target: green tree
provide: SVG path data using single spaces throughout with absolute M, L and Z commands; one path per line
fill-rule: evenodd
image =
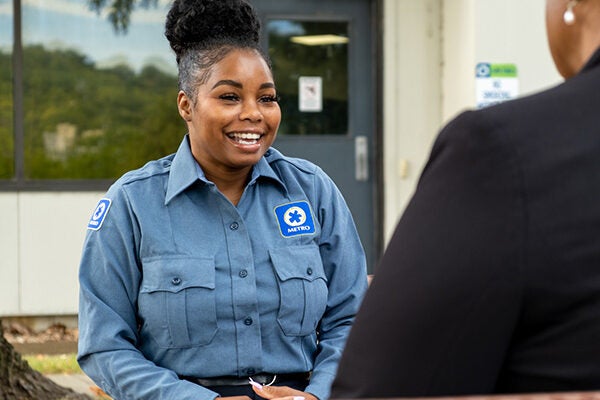
M 0 179 L 9 179 L 13 177 L 14 173 L 14 155 L 13 116 L 12 79 L 10 67 L 12 61 L 12 57 L 10 53 L 5 53 L 0 51 Z
M 158 158 L 175 151 L 185 131 L 185 127 L 176 110 L 177 77 L 148 64 L 138 73 L 123 64 L 107 69 L 98 69 L 83 55 L 71 50 L 48 50 L 41 46 L 29 46 L 24 49 L 24 65 L 25 155 L 26 177 L 34 179 L 76 179 L 115 178 L 127 171 L 139 167 L 149 160 Z
M 131 13 L 136 5 L 145 8 L 157 6 L 158 0 L 88 0 L 89 8 L 99 13 L 104 9 L 108 7 L 108 18 L 117 33 L 126 33 L 129 26 Z

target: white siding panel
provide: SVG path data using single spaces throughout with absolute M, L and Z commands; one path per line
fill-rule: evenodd
M 17 314 L 19 310 L 19 270 L 18 247 L 18 234 L 19 230 L 18 219 L 18 198 L 16 193 L 1 193 L 0 196 L 0 316 L 13 315 Z
M 20 235 L 19 252 L 21 263 L 21 315 L 58 315 L 75 314 L 78 310 L 78 265 L 88 220 L 101 194 L 84 192 L 79 193 L 65 192 L 39 193 L 34 192 L 20 194 Z

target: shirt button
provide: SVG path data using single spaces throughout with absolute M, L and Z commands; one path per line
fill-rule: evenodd
M 230 229 L 233 230 L 237 230 L 239 228 L 239 224 L 236 222 L 234 222 L 230 224 Z
M 244 320 L 244 324 L 248 326 L 252 325 L 253 321 L 254 320 L 250 317 L 248 317 Z
M 310 268 L 307 268 L 306 272 L 308 275 L 312 275 L 313 273 L 313 269 L 309 267 Z
M 247 277 L 248 273 L 246 269 L 242 269 L 239 273 L 239 275 L 242 279 L 243 278 Z
M 176 277 L 172 279 L 171 282 L 174 285 L 180 285 L 181 283 L 181 279 L 178 277 Z

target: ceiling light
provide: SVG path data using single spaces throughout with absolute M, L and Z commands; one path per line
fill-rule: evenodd
M 290 40 L 294 43 L 310 46 L 315 46 L 337 44 L 344 44 L 348 43 L 349 39 L 348 37 L 330 34 L 323 35 L 312 35 L 296 36 L 292 36 Z

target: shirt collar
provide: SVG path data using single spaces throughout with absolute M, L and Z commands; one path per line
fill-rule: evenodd
M 249 184 L 253 184 L 255 182 L 260 178 L 267 178 L 272 179 L 279 183 L 283 189 L 287 191 L 287 189 L 284 183 L 276 173 L 267 159 L 273 151 L 273 149 L 269 149 L 253 168 L 251 178 Z
M 169 175 L 165 200 L 165 206 L 175 197 L 199 180 L 208 184 L 210 183 L 206 178 L 204 172 L 196 161 L 192 154 L 189 139 L 189 135 L 185 135 L 172 161 Z M 261 177 L 273 179 L 279 183 L 283 189 L 287 191 L 285 185 L 273 169 L 264 156 L 263 156 L 252 170 L 251 177 L 249 184 L 253 184 Z M 265 155 L 266 157 L 273 151 L 270 148 Z
M 185 190 L 199 179 L 197 163 L 191 152 L 188 135 L 185 135 L 172 161 L 168 181 L 165 201 L 165 205 L 169 203 L 173 198 Z

